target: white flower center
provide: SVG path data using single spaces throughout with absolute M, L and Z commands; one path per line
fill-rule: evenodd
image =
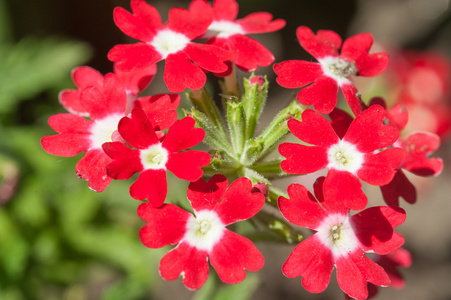
M 323 73 L 327 76 L 335 80 L 340 87 L 344 84 L 348 84 L 352 82 L 347 77 L 352 76 L 357 74 L 357 70 L 355 64 L 342 59 L 337 57 L 328 56 L 318 60 L 321 65 Z
M 164 148 L 162 147 L 160 143 L 159 143 L 152 145 L 146 149 L 142 150 L 140 150 L 140 156 L 141 162 L 145 170 L 146 169 L 166 169 L 165 166 L 168 160 L 168 155 L 169 157 L 168 151 Z
M 340 256 L 345 255 L 359 247 L 359 242 L 349 221 L 349 217 L 347 215 L 337 214 L 331 214 L 323 220 L 320 226 L 316 229 L 317 233 L 316 234 L 322 243 L 330 249 L 334 257 L 336 258 Z
M 119 121 L 125 115 L 121 114 L 113 114 L 101 120 L 96 120 L 94 125 L 91 128 L 91 148 L 101 148 L 102 144 L 108 142 L 112 142 L 112 134 L 117 130 Z
M 169 29 L 163 29 L 157 33 L 157 34 L 150 43 L 162 56 L 162 59 L 166 59 L 169 54 L 175 53 L 183 50 L 190 41 L 188 37 L 180 33 L 173 31 Z
M 347 171 L 351 173 L 354 173 L 358 171 L 362 165 L 364 161 L 364 154 L 357 150 L 357 148 L 352 144 L 345 141 L 341 140 L 336 144 L 331 146 L 328 151 L 328 158 L 329 162 L 328 164 L 328 168 L 336 169 L 342 171 Z
M 220 38 L 227 38 L 233 35 L 238 34 L 245 34 L 245 32 L 241 26 L 241 25 L 228 21 L 223 20 L 219 21 L 213 21 L 208 28 L 208 30 L 206 35 L 209 37 L 216 36 Z
M 209 210 L 203 210 L 196 213 L 196 218 L 195 216 L 191 216 L 187 223 L 186 227 L 186 231 L 184 239 L 187 243 L 196 248 L 200 250 L 204 250 L 210 252 L 216 243 L 220 241 L 223 235 L 225 228 L 225 226 L 220 219 L 216 212 Z

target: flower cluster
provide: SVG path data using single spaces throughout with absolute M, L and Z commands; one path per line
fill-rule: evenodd
M 205 0 L 192 0 L 187 9 L 173 7 L 169 12 L 168 21 L 164 23 L 156 9 L 142 0 L 131 0 L 131 12 L 118 6 L 114 11 L 114 22 L 121 31 L 139 42 L 114 46 L 107 56 L 114 64 L 114 72 L 103 75 L 89 67 L 78 67 L 71 73 L 77 89 L 62 91 L 59 96 L 60 103 L 69 112 L 50 116 L 48 123 L 58 134 L 41 138 L 43 149 L 52 155 L 71 156 L 86 152 L 76 166 L 77 175 L 87 181 L 92 190 L 102 193 L 112 181 L 129 179 L 138 172 L 136 180 L 130 187 L 130 197 L 142 201 L 138 208 L 138 216 L 147 223 L 139 232 L 140 241 L 149 248 L 177 245 L 162 258 L 159 269 L 161 276 L 168 281 L 183 276 L 183 283 L 190 289 L 201 289 L 209 276 L 208 260 L 224 283 L 234 284 L 243 281 L 247 271 L 258 271 L 264 264 L 263 256 L 250 239 L 240 234 L 239 227 L 229 225 L 251 219 L 250 226 L 254 232 L 271 239 L 297 244 L 281 269 L 287 277 L 302 277 L 302 286 L 314 294 L 327 288 L 334 267 L 339 286 L 350 297 L 362 300 L 374 294 L 375 286 L 401 286 L 403 281 L 394 264 L 409 266 L 411 257 L 401 247 L 405 239 L 393 229 L 404 222 L 406 213 L 399 205 L 399 197 L 410 203 L 416 202 L 416 191 L 403 171 L 422 176 L 437 176 L 444 166 L 441 159 L 428 157 L 440 145 L 437 134 L 426 132 L 403 133 L 408 117 L 406 108 L 400 105 L 389 108 L 380 97 L 365 103 L 353 82 L 355 76 L 374 77 L 388 67 L 388 54 L 370 52 L 374 37 L 367 33 L 357 34 L 344 41 L 333 31 L 321 30 L 316 33 L 302 25 L 296 32 L 300 45 L 319 62 L 293 60 L 276 63 L 273 67 L 280 85 L 287 88 L 301 88 L 294 101 L 279 113 L 261 133 L 256 134 L 256 126 L 268 95 L 268 83 L 265 77 L 252 75 L 241 86 L 236 83 L 235 67 L 248 72 L 274 63 L 273 53 L 247 34 L 274 32 L 284 27 L 285 22 L 265 12 L 258 12 L 238 19 L 238 5 L 235 0 L 215 0 L 212 5 Z M 155 63 L 164 61 L 164 80 L 170 92 L 179 93 L 188 88 L 192 109 L 179 119 L 176 111 L 181 100 L 179 94 L 142 95 L 157 71 Z M 167 180 L 167 169 L 180 179 L 190 182 L 186 194 L 193 211 L 187 211 L 166 200 L 168 189 L 178 185 Z M 309 174 L 327 169 L 326 177 L 318 176 L 313 188 L 315 196 L 303 185 L 293 182 L 286 193 L 273 186 L 273 179 L 283 176 Z M 204 87 L 208 71 L 226 79 L 221 94 L 226 115 L 223 119 L 220 110 Z M 362 182 L 380 187 L 387 206 L 368 207 L 368 197 L 362 188 Z M 336 108 L 340 88 L 353 115 Z M 315 233 L 303 241 L 299 227 L 311 229 Z M 280 142 L 291 132 L 301 142 L 295 143 Z M 208 152 L 192 148 L 203 142 L 212 148 Z M 276 148 L 281 157 L 270 160 L 267 155 Z M 378 254 L 372 260 L 366 253 Z

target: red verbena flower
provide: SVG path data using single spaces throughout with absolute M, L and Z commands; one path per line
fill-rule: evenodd
M 143 107 L 151 120 L 152 126 L 157 130 L 163 130 L 173 124 L 177 119 L 176 109 L 181 99 L 178 95 L 159 95 L 139 98 L 134 102 L 129 101 L 137 97 L 131 97 L 124 88 L 122 82 L 116 75 L 111 73 L 104 76 L 89 67 L 79 67 L 74 70 L 73 75 L 74 81 L 80 89 L 76 90 L 65 90 L 60 93 L 60 100 L 64 107 L 73 113 L 58 114 L 49 118 L 49 125 L 59 134 L 43 137 L 41 143 L 44 150 L 51 154 L 65 157 L 74 156 L 82 152 L 86 152 L 82 159 L 76 164 L 76 172 L 78 176 L 88 181 L 89 187 L 98 192 L 103 191 L 109 184 L 111 180 L 106 171 L 106 166 L 112 161 L 102 150 L 102 143 L 114 141 L 123 142 L 122 138 L 117 132 L 117 127 L 120 119 L 130 112 L 129 106 Z M 151 76 L 148 72 L 147 75 L 141 74 L 146 77 Z M 88 115 L 90 120 L 83 117 Z M 159 136 L 164 135 L 160 131 Z
M 297 95 L 298 102 L 305 105 L 313 105 L 316 110 L 324 115 L 330 113 L 336 105 L 338 88 L 341 89 L 351 109 L 356 116 L 360 114 L 363 109 L 363 105 L 357 90 L 352 82 L 352 76 L 359 76 L 372 77 L 381 73 L 388 65 L 388 55 L 384 53 L 368 54 L 373 42 L 373 36 L 367 33 L 354 35 L 344 42 L 340 54 L 337 53 L 343 41 L 335 32 L 327 30 L 319 30 L 316 36 L 308 27 L 302 26 L 297 29 L 297 37 L 302 47 L 319 61 L 317 63 L 297 60 L 285 61 L 274 65 L 274 71 L 278 75 L 277 82 L 282 86 L 288 88 L 304 87 Z
M 245 269 L 252 271 L 257 271 L 262 268 L 264 261 L 263 256 L 250 240 L 227 229 L 226 226 L 252 217 L 264 206 L 265 198 L 261 193 L 251 193 L 252 185 L 250 180 L 243 177 L 238 179 L 228 187 L 228 182 L 224 175 L 214 175 L 207 183 L 202 179 L 190 184 L 187 193 L 188 198 L 194 210 L 194 215 L 172 204 L 165 204 L 158 208 L 148 203 L 141 204 L 138 208 L 138 215 L 148 224 L 139 231 L 140 239 L 145 246 L 152 248 L 159 248 L 169 245 L 179 244 L 161 259 L 159 271 L 162 277 L 167 280 L 175 280 L 182 274 L 184 284 L 191 289 L 198 289 L 206 282 L 209 272 L 208 259 L 218 274 L 220 279 L 226 283 L 233 284 L 243 281 L 246 275 Z
M 382 286 L 390 286 L 390 280 L 383 268 L 364 255 L 364 252 L 372 252 L 383 255 L 390 253 L 404 244 L 404 238 L 392 229 L 405 221 L 405 211 L 398 207 L 371 207 L 354 215 L 350 216 L 349 209 L 344 206 L 342 201 L 330 198 L 325 185 L 323 192 L 322 176 L 315 185 L 315 191 L 316 199 L 303 185 L 293 184 L 288 187 L 289 200 L 279 196 L 278 203 L 281 212 L 286 219 L 296 225 L 309 228 L 317 233 L 298 244 L 282 267 L 282 272 L 288 277 L 292 278 L 302 276 L 302 284 L 307 291 L 317 293 L 324 291 L 328 284 L 335 265 L 338 284 L 343 291 L 350 296 L 357 299 L 364 299 L 368 298 L 367 282 Z
M 204 130 L 200 128 L 194 128 L 195 122 L 190 116 L 178 121 L 171 126 L 161 142 L 143 110 L 139 109 L 133 109 L 131 118 L 125 117 L 120 120 L 118 130 L 123 139 L 135 149 L 128 148 L 121 142 L 103 143 L 103 150 L 113 160 L 107 167 L 108 175 L 115 179 L 129 179 L 134 173 L 140 173 L 138 178 L 130 188 L 130 195 L 134 198 L 140 200 L 148 199 L 151 204 L 157 207 L 162 205 L 165 200 L 167 192 L 166 170 L 169 170 L 179 178 L 190 181 L 196 181 L 202 176 L 203 172 L 201 168 L 209 164 L 210 156 L 207 152 L 192 150 L 181 152 L 200 143 L 203 139 L 205 134 Z
M 208 37 L 207 44 L 213 44 L 230 51 L 232 56 L 231 58 L 237 67 L 245 71 L 255 71 L 260 66 L 269 66 L 274 60 L 274 56 L 270 51 L 257 41 L 247 36 L 248 34 L 263 33 L 277 31 L 285 26 L 285 21 L 281 19 L 272 20 L 272 14 L 265 12 L 261 12 L 253 13 L 241 19 L 236 19 L 238 14 L 238 3 L 234 0 L 215 0 L 213 6 L 210 6 L 206 0 L 195 0 L 203 3 L 203 5 L 198 5 L 194 6 L 198 13 L 211 13 L 213 21 L 209 26 L 206 35 Z
M 291 132 L 299 139 L 312 146 L 290 143 L 284 143 L 279 146 L 279 153 L 287 159 L 281 162 L 282 170 L 290 174 L 308 174 L 324 168 L 329 168 L 325 183 L 325 190 L 331 194 L 330 198 L 343 200 L 346 207 L 356 210 L 362 210 L 367 205 L 367 197 L 362 191 L 359 179 L 373 185 L 385 185 L 391 181 L 397 168 L 401 162 L 405 151 L 401 148 L 393 147 L 377 152 L 380 149 L 391 146 L 399 138 L 399 131 L 396 126 L 383 124 L 385 112 L 381 106 L 374 105 L 361 113 L 351 124 L 341 140 L 328 120 L 313 110 L 305 110 L 302 115 L 302 122 L 294 119 L 288 121 L 288 126 Z
M 194 13 L 197 1 L 192 3 L 190 11 L 179 8 L 171 8 L 167 24 L 163 24 L 158 12 L 154 7 L 141 0 L 131 0 L 132 13 L 120 7 L 114 9 L 114 20 L 119 29 L 129 36 L 143 42 L 129 45 L 117 45 L 110 50 L 108 57 L 111 61 L 118 63 L 117 68 L 130 71 L 151 65 L 165 59 L 164 79 L 170 92 L 182 92 L 186 87 L 196 90 L 202 88 L 206 81 L 206 76 L 203 70 L 219 73 L 226 71 L 228 67 L 224 62 L 230 60 L 230 55 L 228 51 L 214 45 L 205 45 L 191 42 L 192 40 L 201 36 L 205 33 L 212 20 L 210 14 L 200 13 Z
M 404 174 L 403 169 L 408 171 L 418 176 L 426 177 L 429 176 L 438 176 L 443 169 L 443 160 L 440 158 L 431 158 L 430 154 L 437 150 L 440 145 L 440 139 L 438 135 L 428 132 L 412 132 L 399 139 L 394 145 L 405 150 L 405 155 L 392 180 L 388 184 L 380 186 L 385 202 L 389 205 L 399 205 L 399 198 L 401 197 L 409 203 L 415 203 L 417 194 L 415 187 Z M 386 123 L 396 125 L 399 130 L 403 130 L 408 122 L 409 114 L 403 104 L 398 104 L 390 109 L 386 109 L 385 115 Z M 375 98 L 371 100 L 370 105 L 379 104 L 386 108 L 384 100 L 380 98 Z

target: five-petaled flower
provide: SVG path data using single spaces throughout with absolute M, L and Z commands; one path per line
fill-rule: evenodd
M 316 36 L 308 27 L 302 26 L 297 29 L 297 35 L 299 42 L 304 49 L 317 59 L 319 63 L 295 60 L 285 61 L 274 65 L 274 71 L 278 76 L 277 81 L 282 87 L 293 88 L 303 87 L 297 96 L 298 101 L 305 105 L 313 105 L 318 112 L 325 114 L 330 113 L 336 105 L 338 88 L 341 89 L 351 109 L 356 116 L 360 114 L 364 107 L 357 90 L 352 82 L 352 76 L 360 76 L 371 77 L 379 74 L 388 67 L 388 55 L 384 53 L 368 54 L 373 42 L 373 35 L 365 33 L 352 36 L 344 42 L 340 54 L 337 53 L 343 41 L 335 32 L 327 30 L 319 30 Z
M 279 208 L 285 218 L 293 224 L 315 230 L 315 234 L 298 244 L 282 267 L 282 272 L 288 277 L 292 278 L 302 276 L 302 284 L 309 292 L 318 293 L 323 291 L 328 285 L 334 265 L 337 271 L 337 280 L 340 287 L 346 294 L 357 299 L 364 299 L 368 298 L 367 282 L 382 286 L 390 286 L 390 280 L 383 268 L 364 255 L 364 252 L 372 252 L 383 255 L 390 253 L 404 244 L 404 238 L 392 229 L 405 221 L 405 211 L 397 206 L 372 207 L 351 216 L 342 201 L 330 198 L 326 188 L 323 184 L 324 177 L 320 177 L 315 185 L 315 198 L 303 185 L 293 184 L 288 187 L 289 199 L 279 197 L 278 202 Z
M 196 9 L 192 8 L 200 2 L 194 1 L 191 5 L 191 9 L 172 8 L 169 13 L 169 20 L 164 26 L 157 9 L 142 0 L 131 0 L 132 13 L 120 7 L 114 9 L 114 20 L 117 26 L 126 34 L 143 42 L 129 45 L 117 45 L 110 50 L 108 57 L 111 61 L 116 62 L 119 69 L 126 70 L 135 70 L 165 60 L 164 79 L 168 88 L 172 92 L 182 92 L 186 87 L 196 90 L 202 88 L 207 80 L 204 70 L 219 73 L 226 71 L 228 67 L 224 62 L 230 60 L 230 52 L 217 46 L 195 43 L 191 42 L 205 33 L 212 20 L 210 15 L 203 12 L 195 13 Z
M 177 120 L 177 114 L 175 110 L 178 106 L 181 98 L 177 95 L 170 95 L 166 94 L 136 98 L 137 93 L 148 84 L 154 72 L 154 68 L 150 68 L 134 74 L 122 74 L 118 75 L 110 73 L 103 76 L 97 71 L 88 67 L 79 67 L 74 70 L 72 74 L 74 81 L 79 89 L 74 90 L 63 90 L 59 96 L 61 104 L 71 113 L 58 114 L 50 117 L 47 123 L 59 134 L 43 137 L 41 141 L 42 147 L 50 154 L 67 157 L 86 151 L 85 156 L 76 164 L 76 172 L 78 176 L 88 181 L 89 187 L 97 192 L 101 192 L 108 186 L 112 179 L 106 172 L 106 166 L 112 161 L 102 150 L 102 143 L 114 141 L 123 142 L 122 138 L 117 132 L 119 120 L 130 112 L 132 107 L 142 107 L 151 120 L 151 126 L 157 130 L 159 136 L 165 135 L 161 130 L 166 129 Z
M 144 111 L 140 109 L 133 109 L 130 118 L 125 117 L 120 120 L 118 130 L 123 139 L 135 149 L 129 148 L 120 142 L 103 143 L 103 150 L 113 160 L 107 167 L 108 175 L 115 179 L 129 179 L 134 173 L 140 173 L 138 178 L 130 188 L 130 195 L 134 198 L 140 200 L 148 199 L 151 204 L 157 207 L 164 203 L 167 193 L 166 170 L 169 170 L 179 178 L 190 181 L 196 181 L 202 176 L 203 172 L 201 168 L 209 164 L 211 156 L 206 152 L 194 150 L 182 151 L 198 144 L 203 140 L 205 133 L 202 128 L 194 128 L 195 122 L 191 117 L 186 117 L 174 123 L 169 129 L 161 142 Z
M 278 30 L 285 26 L 285 21 L 280 19 L 272 20 L 272 14 L 265 12 L 257 12 L 240 19 L 236 19 L 238 14 L 238 3 L 234 0 L 215 0 L 212 7 L 204 0 L 195 0 L 201 3 L 192 7 L 199 13 L 211 14 L 213 19 L 205 36 L 209 37 L 206 43 L 216 45 L 231 52 L 231 59 L 236 66 L 245 71 L 255 71 L 260 66 L 269 66 L 274 60 L 274 56 L 270 51 L 257 41 L 247 36 L 249 34 L 273 32 Z
M 393 147 L 377 152 L 380 149 L 392 146 L 399 136 L 399 130 L 393 125 L 383 125 L 385 111 L 381 106 L 373 105 L 358 116 L 351 124 L 341 140 L 328 120 L 313 110 L 305 110 L 302 115 L 302 122 L 294 119 L 288 121 L 288 126 L 290 130 L 296 137 L 312 146 L 290 143 L 284 143 L 279 146 L 279 152 L 287 159 L 281 162 L 281 168 L 288 174 L 305 174 L 314 172 L 324 168 L 329 168 L 325 183 L 325 189 L 332 199 L 339 199 L 345 202 L 345 206 L 354 210 L 360 210 L 366 207 L 367 197 L 362 191 L 359 179 L 373 185 L 385 185 L 391 181 L 404 156 L 404 149 Z
M 206 282 L 209 272 L 208 259 L 215 269 L 220 279 L 226 283 L 233 284 L 238 283 L 245 279 L 246 275 L 245 269 L 252 271 L 257 271 L 262 268 L 264 261 L 263 256 L 250 240 L 227 229 L 228 225 L 251 218 L 263 207 L 266 198 L 260 193 L 251 193 L 252 185 L 250 180 L 243 177 L 236 180 L 228 188 L 228 182 L 224 175 L 214 175 L 207 183 L 202 179 L 190 184 L 187 192 L 187 196 L 194 210 L 194 215 L 172 204 L 166 204 L 157 208 L 148 203 L 141 204 L 138 208 L 138 214 L 148 224 L 140 230 L 139 236 L 144 245 L 151 248 L 158 248 L 170 245 L 179 244 L 163 257 L 160 264 L 160 275 L 167 280 L 174 280 L 182 275 L 184 284 L 191 289 L 198 289 Z

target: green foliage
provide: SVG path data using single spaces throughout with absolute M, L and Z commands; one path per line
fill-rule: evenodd
M 32 97 L 38 93 L 54 86 L 64 78 L 68 77 L 68 72 L 80 62 L 87 60 L 90 51 L 87 45 L 77 42 L 50 37 L 43 38 L 31 37 L 27 37 L 16 43 L 0 43 L 0 115 L 12 112 L 20 100 Z

